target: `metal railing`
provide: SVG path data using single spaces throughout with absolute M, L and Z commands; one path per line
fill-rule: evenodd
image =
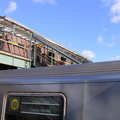
M 62 62 L 60 62 L 56 61 L 54 57 L 51 57 L 45 54 L 41 54 L 40 52 L 40 54 L 36 53 L 37 57 L 36 58 L 36 63 L 42 66 L 55 66 L 64 65 L 64 62 L 62 65 Z
M 0 51 L 5 51 L 3 52 L 10 53 L 12 55 L 16 55 L 17 56 L 26 58 L 30 59 L 30 56 L 29 58 L 30 54 L 30 50 L 29 47 L 27 47 L 23 45 L 20 43 L 10 40 L 5 40 L 1 38 L 0 39 Z

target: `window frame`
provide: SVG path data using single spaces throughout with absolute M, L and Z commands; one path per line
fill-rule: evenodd
M 59 96 L 63 98 L 63 110 L 62 108 L 63 112 L 62 114 L 63 114 L 62 118 L 64 118 L 61 120 L 66 120 L 66 96 L 62 93 L 21 93 L 13 92 L 11 93 L 6 93 L 3 98 L 2 112 L 1 116 L 1 120 L 5 120 L 5 115 L 7 106 L 7 102 L 8 96 L 12 96 L 12 95 L 17 97 L 24 96 L 38 96 L 36 97 L 43 96 Z

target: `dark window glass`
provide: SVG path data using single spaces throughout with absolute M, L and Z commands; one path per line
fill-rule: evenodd
M 65 62 L 66 62 L 66 58 L 62 57 L 61 56 L 61 60 Z
M 40 56 L 37 55 L 36 58 L 37 63 L 40 63 Z
M 16 96 L 10 95 L 7 99 L 7 105 L 5 115 L 5 120 L 63 120 L 63 112 L 64 106 L 63 104 L 64 100 L 62 96 L 31 96 Z
M 49 51 L 49 56 L 54 57 L 54 53 L 50 52 Z

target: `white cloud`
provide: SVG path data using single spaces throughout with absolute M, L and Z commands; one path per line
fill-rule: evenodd
M 116 42 L 111 42 L 113 43 L 108 44 L 108 47 L 114 47 L 116 44 Z
M 108 47 L 115 47 L 113 46 L 117 45 L 118 41 L 120 41 L 120 36 L 118 36 L 114 34 L 110 37 L 110 41 L 108 43 L 103 40 L 105 39 L 101 36 L 100 35 L 97 39 L 97 43 L 100 44 L 104 45 Z
M 87 58 L 92 59 L 90 58 L 95 58 L 97 56 L 91 51 L 89 50 L 85 50 L 81 52 L 81 56 L 82 55 Z
M 120 0 L 100 0 L 106 4 L 108 4 L 110 6 L 110 10 L 111 20 L 110 18 L 111 23 L 119 23 L 120 21 Z
M 120 22 L 120 16 L 113 16 L 110 21 L 113 23 L 117 23 Z
M 13 1 L 10 1 L 9 4 L 8 8 L 4 11 L 7 13 L 9 13 L 15 11 L 17 8 L 17 3 Z
M 116 23 L 120 22 L 120 0 L 114 0 L 114 4 L 111 6 L 110 11 L 110 12 L 112 16 L 111 21 L 112 23 Z
M 112 5 L 110 9 L 110 12 L 113 14 L 120 14 L 120 1 L 116 2 L 114 2 L 116 3 Z
M 102 36 L 99 36 L 97 39 L 97 43 L 102 44 L 104 44 L 104 40 Z
M 120 60 L 120 55 L 117 56 L 111 59 L 114 60 Z
M 53 4 L 53 5 L 57 3 L 57 1 L 55 0 L 32 0 L 35 2 L 44 3 L 48 3 Z

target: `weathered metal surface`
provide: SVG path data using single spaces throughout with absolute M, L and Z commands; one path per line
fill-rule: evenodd
M 61 93 L 65 95 L 67 99 L 67 101 L 66 120 L 119 120 L 120 118 L 120 103 L 119 105 L 120 97 L 120 61 L 115 61 L 113 62 L 94 63 L 90 64 L 74 65 L 63 66 L 53 67 L 49 67 L 30 69 L 18 70 L 4 71 L 0 71 L 0 114 L 2 111 L 2 103 L 4 95 L 9 92 L 12 93 L 17 93 L 15 92 L 22 93 Z

